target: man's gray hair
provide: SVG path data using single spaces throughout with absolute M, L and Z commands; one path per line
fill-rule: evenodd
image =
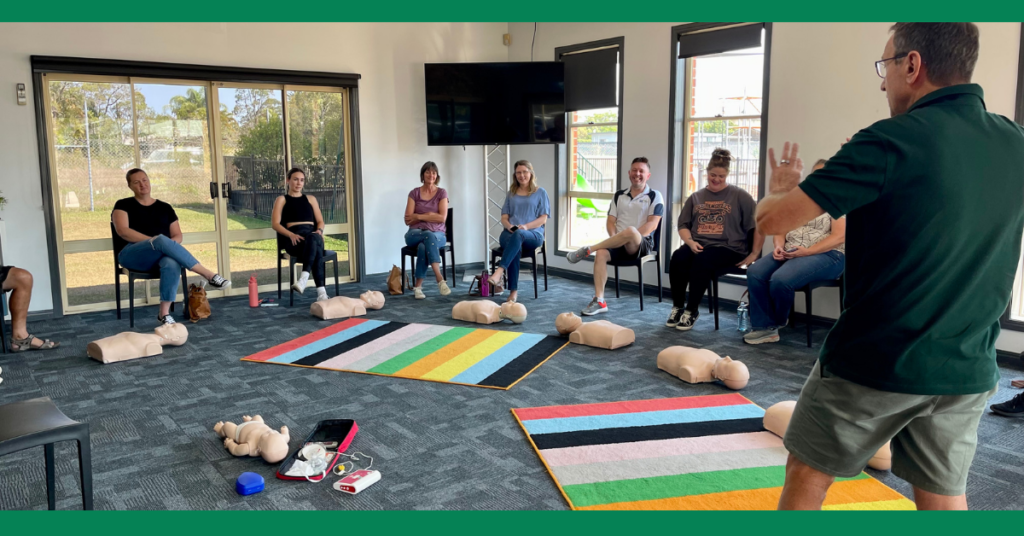
M 978 58 L 979 48 L 979 31 L 975 23 L 896 23 L 890 30 L 894 32 L 894 55 L 905 54 L 915 50 L 921 55 L 928 79 L 934 84 L 941 87 L 970 82 Z

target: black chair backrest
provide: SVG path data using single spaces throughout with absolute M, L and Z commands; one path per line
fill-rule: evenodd
M 128 242 L 118 235 L 113 221 L 111 221 L 110 226 L 112 239 L 114 260 L 115 271 L 119 271 L 120 267 L 118 260 L 119 254 L 123 248 L 127 246 Z
M 447 243 L 454 245 L 453 230 L 453 207 L 449 206 L 447 210 L 446 220 L 445 225 L 446 231 L 445 231 Z
M 662 218 L 659 222 L 656 228 L 653 232 L 653 238 L 655 245 L 655 255 L 660 258 L 662 247 L 661 235 L 664 218 Z

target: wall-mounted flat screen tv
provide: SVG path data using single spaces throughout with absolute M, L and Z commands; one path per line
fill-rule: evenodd
M 510 62 L 506 63 L 469 63 L 425 64 L 425 84 L 428 145 L 434 146 L 457 145 L 505 145 L 565 143 L 564 64 L 560 62 Z

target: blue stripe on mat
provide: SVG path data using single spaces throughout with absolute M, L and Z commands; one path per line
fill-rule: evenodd
M 285 353 L 266 361 L 272 363 L 284 363 L 289 364 L 308 356 L 341 343 L 388 323 L 388 321 L 374 320 L 369 320 L 309 344 Z
M 630 413 L 531 420 L 524 421 L 524 425 L 530 434 L 539 434 L 560 433 L 602 429 L 690 423 L 697 422 L 741 419 L 763 417 L 764 410 L 753 404 L 736 405 Z
M 521 355 L 539 342 L 544 339 L 545 335 L 524 333 L 449 381 L 457 383 L 476 384 L 482 381 Z

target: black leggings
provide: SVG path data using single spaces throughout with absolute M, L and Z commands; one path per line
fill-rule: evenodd
M 325 274 L 324 245 L 323 237 L 318 234 L 314 225 L 303 224 L 290 227 L 289 231 L 303 237 L 305 239 L 293 246 L 290 240 L 286 239 L 285 251 L 290 255 L 296 258 L 303 266 L 304 271 L 308 271 L 317 287 L 325 287 Z
M 724 247 L 708 247 L 698 254 L 693 253 L 689 246 L 684 244 L 672 254 L 670 268 L 670 281 L 673 297 L 673 306 L 678 307 L 684 307 L 688 311 L 696 313 L 703 297 L 707 290 L 712 278 L 724 272 L 746 258 L 746 254 L 739 253 Z M 686 299 L 687 284 L 689 284 L 689 300 Z

